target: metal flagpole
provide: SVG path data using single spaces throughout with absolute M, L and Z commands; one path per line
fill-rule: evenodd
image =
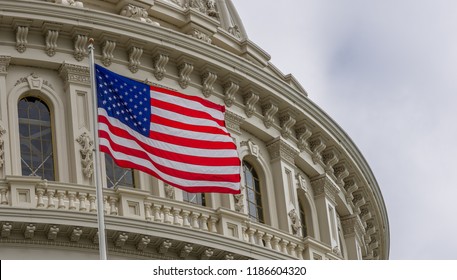
M 90 38 L 88 47 L 89 51 L 89 55 L 90 71 L 92 94 L 93 102 L 93 118 L 94 140 L 94 176 L 96 188 L 97 206 L 98 231 L 99 239 L 99 252 L 101 260 L 107 260 L 106 243 L 105 230 L 104 213 L 103 194 L 101 178 L 100 176 L 101 172 L 99 161 L 100 161 L 98 129 L 98 123 L 97 118 L 98 114 L 97 97 L 95 77 L 94 56 L 94 48 L 93 44 L 94 40 Z

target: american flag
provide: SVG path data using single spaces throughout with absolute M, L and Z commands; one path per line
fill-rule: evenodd
M 137 169 L 156 177 L 171 185 L 189 192 L 199 192 L 240 193 L 240 162 L 234 142 L 226 128 L 224 118 L 225 107 L 196 96 L 190 96 L 171 90 L 148 85 L 117 74 L 95 64 L 98 104 L 98 114 L 100 151 L 110 154 L 116 163 L 120 167 Z

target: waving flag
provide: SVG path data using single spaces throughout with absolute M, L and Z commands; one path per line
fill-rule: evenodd
M 178 92 L 141 83 L 114 73 L 95 64 L 97 89 L 100 150 L 111 155 L 115 162 L 121 167 L 137 169 L 154 176 L 171 185 L 189 192 L 199 192 L 240 193 L 240 167 L 241 163 L 236 150 L 236 146 L 225 127 L 224 115 L 225 107 L 199 97 L 186 95 Z

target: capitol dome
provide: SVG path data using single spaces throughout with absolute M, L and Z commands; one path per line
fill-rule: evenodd
M 201 97 L 225 106 L 225 124 L 235 143 L 242 165 L 240 194 L 188 193 L 137 170 L 120 168 L 108 155 L 101 154 L 101 163 L 108 259 L 223 259 L 227 260 L 268 259 L 301 259 L 324 260 L 363 259 L 389 259 L 389 226 L 386 207 L 377 181 L 363 156 L 347 134 L 317 105 L 292 75 L 285 75 L 270 62 L 270 56 L 249 38 L 231 0 L 2 0 L 0 14 L 0 259 L 99 259 L 96 195 L 93 168 L 93 145 L 94 135 L 91 80 L 87 45 L 91 37 L 94 41 L 96 63 L 123 76 L 190 95 Z

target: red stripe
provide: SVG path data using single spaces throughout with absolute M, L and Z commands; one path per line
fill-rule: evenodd
M 117 144 L 109 139 L 109 134 L 105 133 L 100 133 L 103 134 L 99 137 L 109 141 L 111 148 L 115 151 L 123 153 L 128 155 L 132 157 L 140 158 L 148 161 L 152 163 L 157 169 L 166 174 L 173 174 L 174 177 L 190 180 L 217 181 L 230 182 L 240 182 L 240 174 L 211 174 L 193 173 L 180 170 L 165 166 L 162 165 L 152 160 L 148 157 L 146 153 Z M 132 163 L 136 161 L 118 160 L 124 164 Z
M 150 90 L 173 96 L 197 102 L 208 108 L 214 109 L 219 111 L 223 113 L 225 112 L 225 106 L 220 105 L 212 102 L 210 101 L 197 96 L 191 96 L 187 95 L 167 89 L 153 86 L 150 86 Z M 153 95 L 152 98 L 154 98 Z
M 152 98 L 151 99 L 151 114 L 154 114 L 154 107 L 160 108 L 169 111 L 179 113 L 179 114 L 191 117 L 196 118 L 204 119 L 213 121 L 218 124 L 218 125 L 223 127 L 224 125 L 224 120 L 217 119 L 208 113 L 203 111 L 192 109 L 176 104 L 169 103 L 164 101 Z
M 130 140 L 134 141 L 144 150 L 136 150 L 129 147 L 125 147 L 129 152 L 125 152 L 126 154 L 135 153 L 134 155 L 141 158 L 145 159 L 150 160 L 145 151 L 152 155 L 154 155 L 162 158 L 184 163 L 197 165 L 214 166 L 233 166 L 240 165 L 240 161 L 238 157 L 206 157 L 186 155 L 165 150 L 156 148 L 149 145 L 139 140 L 126 131 L 120 128 L 113 126 L 105 116 L 99 116 L 99 122 L 107 125 L 110 132 L 114 135 Z M 99 137 L 101 138 L 110 139 L 110 134 L 105 131 L 99 131 Z
M 231 135 L 227 132 L 223 131 L 222 129 L 210 126 L 195 125 L 183 123 L 178 121 L 176 121 L 156 115 L 152 114 L 151 117 L 151 122 L 153 123 L 160 124 L 165 126 L 172 127 L 177 129 L 191 131 L 211 134 L 220 135 L 225 135 L 229 136 Z
M 233 194 L 238 194 L 242 191 L 238 190 L 234 190 L 226 187 L 214 186 L 201 186 L 185 187 L 164 179 L 152 170 L 149 169 L 143 165 L 139 165 L 133 162 L 115 159 L 113 155 L 110 153 L 109 149 L 104 146 L 100 146 L 100 151 L 109 154 L 113 159 L 116 164 L 121 167 L 128 168 L 136 169 L 151 175 L 155 177 L 160 179 L 166 183 L 170 185 L 186 191 L 190 193 L 213 192 Z
M 178 145 L 185 146 L 190 148 L 194 148 L 210 150 L 220 150 L 222 149 L 227 150 L 229 149 L 236 150 L 236 145 L 232 142 L 218 142 L 203 140 L 199 140 L 181 137 L 173 135 L 166 134 L 154 131 L 151 131 L 149 138 L 169 143 L 174 145 Z

